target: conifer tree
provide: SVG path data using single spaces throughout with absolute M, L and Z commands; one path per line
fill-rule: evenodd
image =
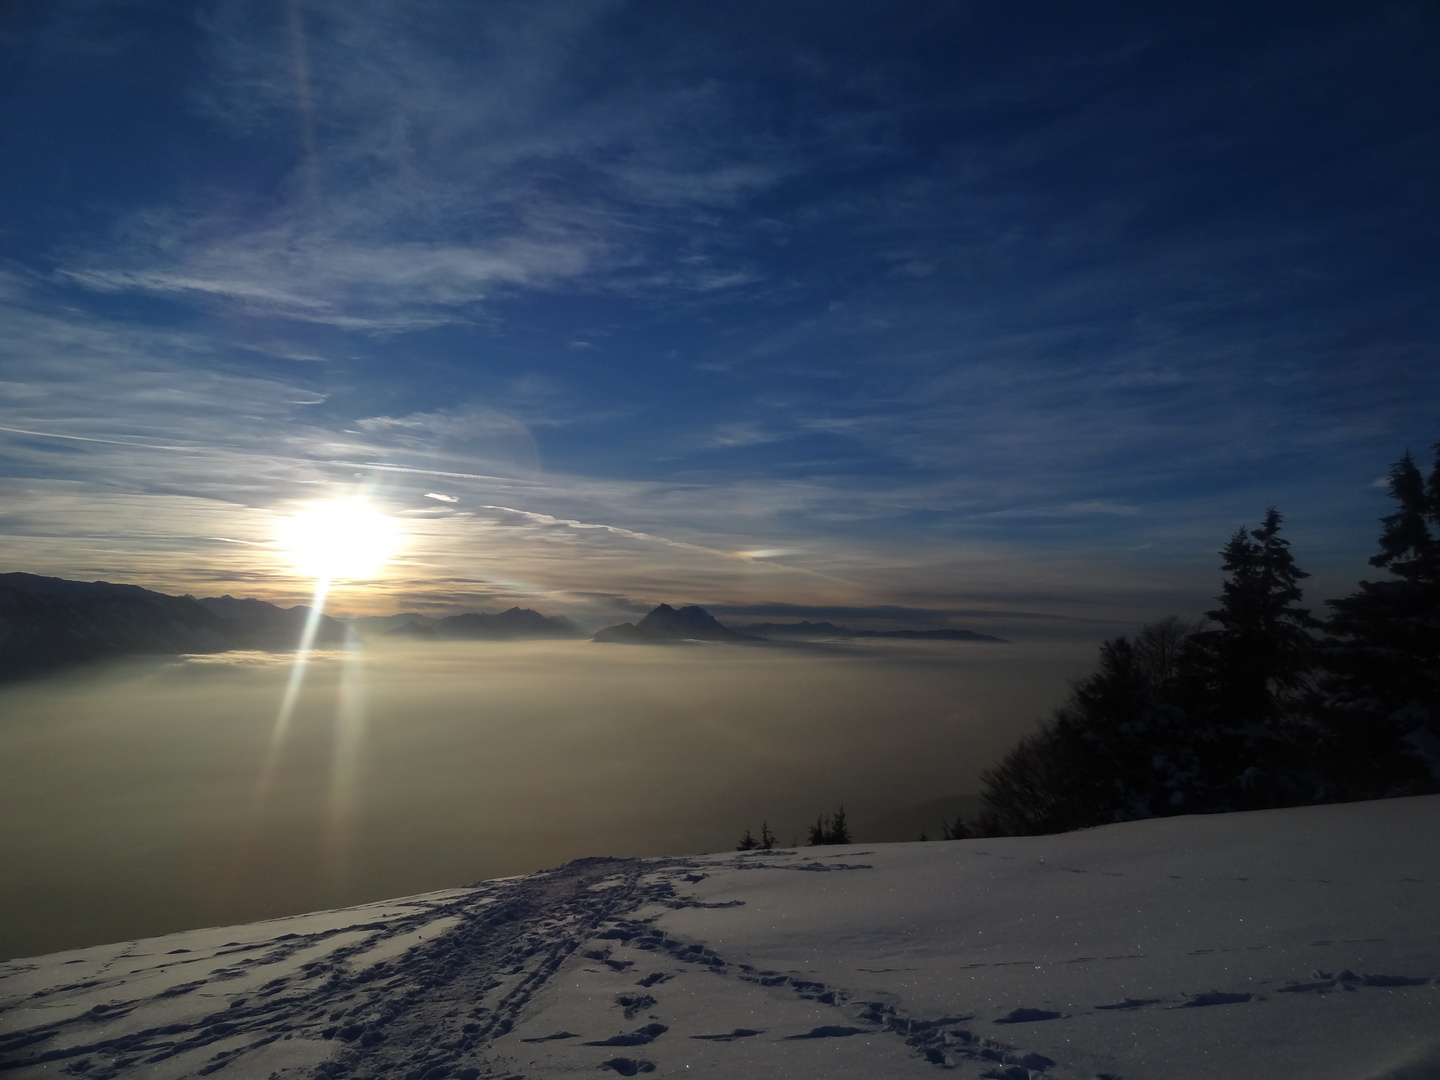
M 971 838 L 974 834 L 966 823 L 962 812 L 957 814 L 953 824 L 947 821 L 942 822 L 942 835 L 945 840 L 955 840 Z
M 1316 656 L 1311 630 L 1320 625 L 1300 603 L 1300 581 L 1310 576 L 1296 566 L 1287 541 L 1279 535 L 1283 516 L 1272 506 L 1259 529 L 1237 531 L 1221 552 L 1225 577 L 1218 609 L 1206 613 L 1218 628 L 1196 633 L 1181 659 L 1182 703 L 1192 727 L 1191 745 L 1196 753 L 1199 799 L 1194 809 L 1217 811 L 1291 805 L 1313 801 L 1322 792 L 1305 750 L 1317 737 L 1305 706 Z
M 828 837 L 829 833 L 829 820 L 827 816 L 822 814 L 817 819 L 809 828 L 808 846 L 821 846 L 829 843 Z
M 1225 575 L 1219 608 L 1206 613 L 1220 628 L 1198 636 L 1210 655 L 1212 704 L 1233 722 L 1273 722 L 1282 714 L 1295 693 L 1301 689 L 1312 666 L 1314 644 L 1309 632 L 1320 624 L 1299 604 L 1302 594 L 1299 582 L 1310 575 L 1296 566 L 1287 541 L 1279 536 L 1282 515 L 1272 506 L 1258 530 L 1239 529 L 1221 552 Z
M 755 850 L 760 844 L 747 828 L 742 837 L 737 845 L 736 850 L 743 851 Z
M 1368 561 L 1391 575 L 1386 581 L 1362 581 L 1359 590 L 1346 598 L 1327 601 L 1333 612 L 1322 657 L 1326 672 L 1322 685 L 1321 715 L 1329 738 L 1326 774 L 1339 799 L 1433 790 L 1440 785 L 1440 444 L 1435 445 L 1436 460 L 1427 483 L 1408 451 L 1389 471 L 1389 489 L 1398 509 L 1383 519 L 1379 553 Z
M 818 846 L 851 843 L 851 837 L 846 820 L 845 811 L 843 805 L 837 809 L 833 818 L 823 814 L 818 817 L 815 823 L 810 826 L 808 842 L 810 846 Z
M 837 810 L 831 821 L 826 843 L 833 844 L 848 844 L 853 841 L 847 824 L 845 811 L 842 804 Z
M 764 850 L 772 850 L 777 844 L 776 838 L 768 827 L 768 822 L 762 822 L 762 828 L 758 844 L 759 847 Z

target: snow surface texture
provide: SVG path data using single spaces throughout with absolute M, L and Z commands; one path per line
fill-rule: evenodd
M 571 1076 L 864 1077 L 1145 1078 L 1234 1077 L 1403 1080 L 1440 1076 L 1440 797 L 1133 823 L 1061 836 L 737 853 L 688 858 L 578 861 L 557 870 L 433 894 L 234 928 L 205 930 L 0 964 L 0 1069 L 10 1076 L 474 1079 Z

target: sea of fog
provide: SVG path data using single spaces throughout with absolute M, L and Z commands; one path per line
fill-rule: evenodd
M 313 655 L 298 685 L 292 657 L 250 653 L 140 661 L 4 688 L 0 703 L 0 958 L 362 902 L 532 871 L 590 854 L 623 856 L 724 850 L 766 820 L 784 844 L 803 837 L 809 821 L 843 803 L 858 840 L 913 839 L 927 819 L 921 805 L 977 791 L 977 775 L 1061 699 L 1068 680 L 1090 668 L 1093 645 L 876 642 L 832 647 L 608 646 L 585 642 L 365 646 Z

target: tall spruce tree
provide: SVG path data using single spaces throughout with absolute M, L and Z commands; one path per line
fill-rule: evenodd
M 1215 706 L 1234 721 L 1268 724 L 1280 718 L 1302 688 L 1313 665 L 1314 642 L 1309 632 L 1319 626 L 1308 610 L 1298 606 L 1303 594 L 1298 582 L 1310 576 L 1295 565 L 1288 541 L 1279 535 L 1282 515 L 1272 506 L 1259 530 L 1238 529 L 1221 552 L 1225 575 L 1219 608 L 1205 613 L 1219 628 L 1199 635 L 1199 642 L 1210 654 L 1210 695 Z
M 1219 607 L 1205 614 L 1217 627 L 1195 634 L 1183 659 L 1186 709 L 1193 727 L 1192 744 L 1208 791 L 1202 808 L 1214 811 L 1288 805 L 1313 801 L 1321 787 L 1303 748 L 1315 739 L 1305 706 L 1315 661 L 1315 641 L 1310 632 L 1321 625 L 1299 603 L 1303 595 L 1299 583 L 1310 575 L 1296 566 L 1287 540 L 1279 535 L 1283 516 L 1272 506 L 1259 529 L 1239 529 L 1221 551 L 1224 579 Z
M 1440 786 L 1440 444 L 1435 444 L 1436 461 L 1427 482 L 1407 451 L 1389 473 L 1389 491 L 1399 508 L 1383 519 L 1379 553 L 1368 561 L 1391 575 L 1385 581 L 1362 581 L 1358 591 L 1345 598 L 1327 601 L 1333 612 L 1322 657 L 1325 670 L 1320 713 L 1328 736 L 1327 776 L 1336 798 L 1360 798 L 1434 790 Z

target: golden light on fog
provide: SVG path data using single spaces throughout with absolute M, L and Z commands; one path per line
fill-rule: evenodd
M 288 554 L 295 568 L 302 573 L 326 581 L 361 580 L 376 577 L 397 545 L 398 531 L 395 520 L 377 512 L 359 498 L 316 505 L 296 514 L 281 525 L 279 544 Z

